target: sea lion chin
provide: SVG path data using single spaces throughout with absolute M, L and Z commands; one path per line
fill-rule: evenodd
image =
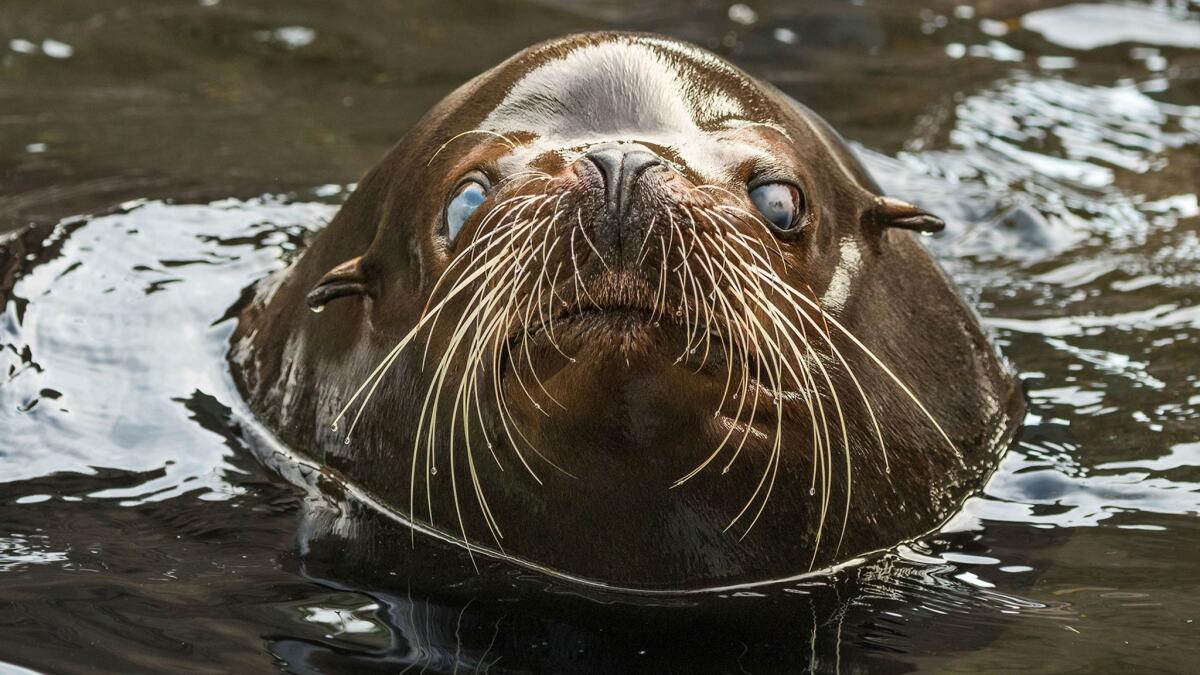
M 707 51 L 654 35 L 597 33 L 565 37 L 531 47 L 470 81 L 436 105 L 362 181 L 330 224 L 293 265 L 264 281 L 240 314 L 231 356 L 235 378 L 251 409 L 288 446 L 330 466 L 340 479 L 411 521 L 416 528 L 542 571 L 612 587 L 685 590 L 790 577 L 888 547 L 936 528 L 982 483 L 1016 432 L 1023 405 L 1019 389 L 966 307 L 911 232 L 937 231 L 942 221 L 911 204 L 886 197 L 843 141 L 818 115 Z

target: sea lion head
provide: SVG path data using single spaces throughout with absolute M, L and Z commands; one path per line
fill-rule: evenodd
M 483 551 L 577 578 L 633 588 L 694 588 L 794 575 L 915 536 L 937 525 L 987 473 L 1012 428 L 1014 388 L 975 321 L 908 230 L 935 231 L 942 221 L 910 204 L 885 197 L 840 137 L 814 113 L 706 50 L 652 35 L 600 33 L 572 36 L 531 47 L 459 88 L 429 112 L 367 177 L 297 263 L 266 285 L 240 319 L 235 367 L 253 408 L 290 445 L 323 461 L 404 517 Z

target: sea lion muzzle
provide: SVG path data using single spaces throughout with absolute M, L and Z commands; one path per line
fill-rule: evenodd
M 648 168 L 665 166 L 663 160 L 644 146 L 633 144 L 622 145 L 614 144 L 603 144 L 589 150 L 583 157 L 598 168 L 603 177 L 606 197 L 605 201 L 607 213 L 613 218 L 618 220 L 622 219 L 628 206 L 630 193 L 634 184 Z

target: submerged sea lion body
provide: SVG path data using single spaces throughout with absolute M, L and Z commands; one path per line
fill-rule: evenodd
M 942 523 L 987 477 L 1015 431 L 1023 400 L 979 325 L 910 230 L 935 230 L 940 221 L 910 205 L 886 198 L 842 140 L 816 114 L 708 52 L 664 37 L 610 33 L 573 36 L 533 46 L 464 85 L 431 110 L 362 181 L 338 214 L 295 264 L 263 282 L 240 315 L 230 361 L 251 408 L 286 445 L 320 461 L 406 518 L 483 551 L 586 580 L 628 588 L 691 589 L 793 576 L 922 534 Z

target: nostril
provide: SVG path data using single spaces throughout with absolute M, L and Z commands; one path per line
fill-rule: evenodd
M 585 155 L 600 171 L 606 186 L 620 183 L 619 178 L 625 153 L 616 149 L 607 149 L 603 150 L 592 150 Z
M 584 156 L 595 165 L 602 175 L 605 186 L 607 207 L 610 212 L 620 215 L 628 201 L 628 197 L 635 183 L 648 168 L 666 165 L 659 156 L 637 145 L 627 146 L 603 146 L 587 152 Z
M 645 170 L 653 166 L 659 166 L 663 164 L 662 160 L 656 155 L 652 153 L 644 151 L 635 151 L 625 155 L 621 171 L 623 177 L 630 181 L 636 181 Z

